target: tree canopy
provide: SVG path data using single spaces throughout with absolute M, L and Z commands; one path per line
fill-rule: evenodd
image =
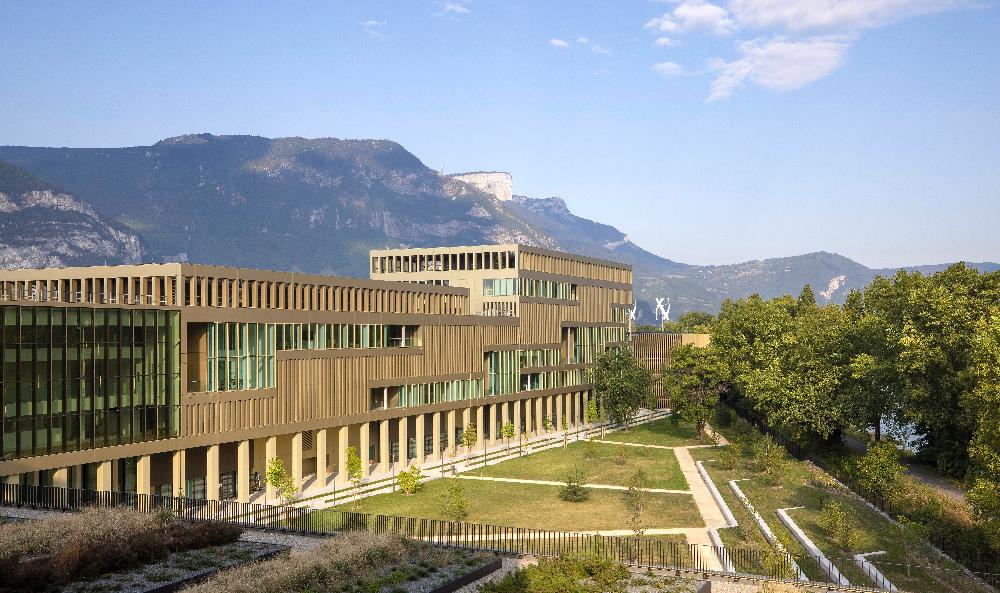
M 645 402 L 652 387 L 652 373 L 643 367 L 631 351 L 623 348 L 609 348 L 598 356 L 593 372 L 594 390 L 600 400 L 606 415 L 612 422 L 622 423 L 627 427 L 640 407 Z

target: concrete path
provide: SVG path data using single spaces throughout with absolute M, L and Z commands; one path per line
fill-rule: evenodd
M 711 444 L 682 446 L 667 446 L 647 444 L 613 441 L 597 439 L 591 439 L 592 442 L 614 445 L 619 445 L 632 447 L 657 449 L 666 450 L 686 449 L 697 448 L 706 448 L 716 446 Z
M 539 480 L 510 478 L 477 476 L 461 474 L 455 477 L 468 480 L 492 481 L 499 482 L 545 485 L 552 486 L 564 486 L 566 482 Z M 656 489 L 658 488 L 641 488 L 642 491 L 653 493 L 678 494 L 688 495 L 692 494 L 690 490 Z M 589 484 L 583 484 L 584 487 L 598 489 L 625 491 L 629 489 L 625 486 L 601 484 Z
M 703 480 L 694 461 L 687 448 L 676 448 L 674 452 L 682 472 L 689 486 L 695 502 L 707 528 L 717 528 L 727 527 L 729 523 L 717 503 L 710 490 Z

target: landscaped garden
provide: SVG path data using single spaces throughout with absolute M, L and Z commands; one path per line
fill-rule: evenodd
M 564 593 L 656 593 L 695 593 L 701 582 L 692 579 L 655 575 L 651 573 L 643 575 L 632 573 L 625 567 L 609 560 L 591 556 L 573 555 L 553 559 L 541 558 L 539 563 L 511 573 L 498 581 L 482 586 L 481 593 L 527 593 L 556 591 Z
M 638 469 L 646 475 L 649 488 L 680 490 L 687 490 L 687 484 L 672 451 L 611 445 L 603 443 L 578 441 L 563 448 L 551 449 L 471 471 L 469 475 L 550 481 L 562 481 L 576 468 L 582 469 L 588 482 L 627 487 L 630 476 Z
M 707 444 L 712 442 L 699 436 L 696 428 L 693 424 L 684 422 L 676 422 L 672 419 L 667 418 L 648 423 L 631 426 L 627 431 L 619 431 L 607 434 L 600 440 L 672 447 L 682 447 Z
M 732 420 L 732 426 L 716 427 L 731 443 L 728 447 L 691 450 L 695 459 L 710 460 L 705 466 L 739 523 L 740 527 L 720 530 L 720 536 L 727 547 L 756 549 L 766 553 L 770 549 L 750 515 L 728 485 L 728 480 L 741 480 L 738 485 L 787 549 L 795 555 L 801 568 L 813 580 L 827 580 L 826 574 L 780 522 L 775 510 L 796 507 L 788 514 L 853 585 L 873 586 L 852 559 L 853 554 L 882 551 L 886 553 L 868 558 L 893 584 L 902 590 L 928 593 L 941 591 L 972 592 L 989 590 L 964 574 L 956 563 L 945 560 L 931 550 L 917 529 L 900 527 L 887 520 L 814 465 L 791 458 L 779 446 L 769 443 L 756 429 L 737 417 Z M 745 565 L 736 569 L 759 573 L 761 566 Z
M 170 581 L 181 580 L 187 575 L 208 569 L 226 567 L 253 557 L 261 546 L 237 541 L 242 533 L 242 528 L 218 523 L 184 523 L 167 513 L 145 514 L 123 509 L 91 509 L 82 512 L 40 520 L 29 520 L 0 524 L 0 592 L 32 591 L 37 592 L 141 591 Z
M 590 531 L 629 530 L 623 516 L 625 491 L 615 490 L 591 489 L 589 499 L 579 502 L 570 502 L 560 499 L 560 486 L 476 480 L 458 477 L 428 481 L 412 496 L 399 493 L 383 494 L 339 505 L 336 510 L 356 510 L 364 513 L 435 519 L 459 519 L 451 510 L 455 505 L 449 496 L 450 485 L 455 484 L 461 487 L 467 511 L 463 519 L 467 522 L 560 531 Z M 694 527 L 704 525 L 690 494 L 648 493 L 641 520 L 649 528 Z M 319 511 L 313 515 L 321 521 L 323 511 Z
M 329 539 L 321 545 L 308 551 L 294 551 L 287 556 L 247 565 L 221 573 L 197 586 L 187 589 L 185 593 L 283 593 L 289 591 L 317 593 L 416 593 L 429 591 L 495 562 L 494 555 L 451 548 L 438 547 L 394 534 L 378 534 L 350 532 Z

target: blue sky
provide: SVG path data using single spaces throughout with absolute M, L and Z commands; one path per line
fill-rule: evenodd
M 616 225 L 637 243 L 668 258 L 691 263 L 726 263 L 824 250 L 837 252 L 874 267 L 958 260 L 1000 260 L 1000 11 L 995 0 L 733 0 L 514 2 L 408 0 L 396 2 L 58 2 L 4 3 L 0 18 L 0 143 L 46 146 L 137 146 L 190 131 L 278 136 L 389 138 L 398 141 L 432 167 L 448 171 L 505 170 L 514 175 L 515 192 L 535 197 L 562 196 L 579 215 Z

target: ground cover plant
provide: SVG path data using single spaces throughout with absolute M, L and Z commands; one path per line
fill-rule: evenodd
M 649 478 L 649 488 L 685 490 L 688 486 L 672 451 L 648 448 L 626 447 L 601 443 L 575 442 L 566 447 L 547 450 L 471 471 L 470 475 L 551 481 L 562 481 L 575 468 L 580 467 L 586 474 L 586 483 L 627 486 L 629 477 L 637 469 L 641 469 Z M 625 450 L 625 463 L 619 463 L 618 456 Z M 629 434 L 637 433 L 641 427 L 633 427 Z
M 706 444 L 710 441 L 699 438 L 697 428 L 690 423 L 676 422 L 670 418 L 664 418 L 652 422 L 631 427 L 626 431 L 620 431 L 606 434 L 602 440 L 629 443 L 655 445 L 671 447 L 681 447 Z
M 600 531 L 629 529 L 622 516 L 625 492 L 593 488 L 589 500 L 578 502 L 565 502 L 558 497 L 560 486 L 498 482 L 457 478 L 463 485 L 468 506 L 467 522 L 562 531 Z M 444 502 L 449 480 L 434 480 L 427 483 L 413 495 L 405 496 L 399 493 L 382 494 L 361 500 L 358 510 L 365 513 L 422 518 L 447 519 Z M 691 496 L 686 494 L 649 493 L 642 521 L 649 528 L 694 527 L 703 526 L 703 522 Z M 324 514 L 328 511 L 316 511 L 310 515 L 319 525 L 332 523 Z M 355 510 L 350 503 L 335 508 L 339 510 Z
M 294 551 L 287 556 L 242 566 L 220 573 L 200 584 L 186 589 L 184 593 L 284 593 L 290 591 L 316 593 L 371 593 L 428 590 L 439 584 L 452 580 L 482 565 L 492 557 L 488 554 L 434 546 L 395 534 L 375 534 L 364 532 L 349 532 L 329 539 L 322 545 L 307 551 Z M 425 587 L 414 587 L 418 583 L 425 583 Z
M 160 560 L 172 553 L 229 543 L 238 539 L 243 530 L 239 527 L 215 523 L 183 523 L 168 513 L 144 514 L 125 509 L 89 509 L 79 513 L 63 515 L 40 521 L 26 521 L 0 525 L 0 572 L 4 577 L 0 582 L 0 592 L 54 590 L 72 581 L 90 578 Z
M 485 585 L 480 589 L 481 593 L 650 593 L 654 592 L 675 593 L 693 593 L 699 585 L 697 581 L 672 577 L 656 576 L 651 573 L 641 575 L 632 573 L 623 565 L 598 556 L 584 555 L 569 555 L 556 558 L 541 558 L 537 564 L 512 572 L 499 580 Z
M 751 478 L 740 482 L 740 487 L 790 551 L 799 557 L 799 564 L 810 578 L 821 579 L 826 578 L 817 564 L 804 556 L 805 551 L 779 522 L 775 512 L 778 508 L 805 507 L 788 512 L 797 524 L 855 585 L 871 584 L 850 559 L 853 554 L 861 552 L 886 551 L 885 555 L 870 559 L 899 589 L 918 592 L 974 592 L 987 590 L 963 574 L 955 563 L 946 561 L 934 554 L 912 529 L 901 529 L 877 513 L 813 464 L 784 457 L 781 474 L 769 476 L 762 463 L 754 459 L 754 451 L 763 451 L 758 442 L 763 436 L 741 419 L 735 419 L 731 428 L 721 430 L 730 441 L 742 443 L 742 461 L 729 466 L 717 461 L 705 463 L 706 467 L 740 524 L 739 528 L 721 530 L 720 535 L 727 546 L 767 551 L 767 546 L 750 517 L 728 487 L 727 480 Z M 719 450 L 712 448 L 691 450 L 696 460 L 718 459 Z

